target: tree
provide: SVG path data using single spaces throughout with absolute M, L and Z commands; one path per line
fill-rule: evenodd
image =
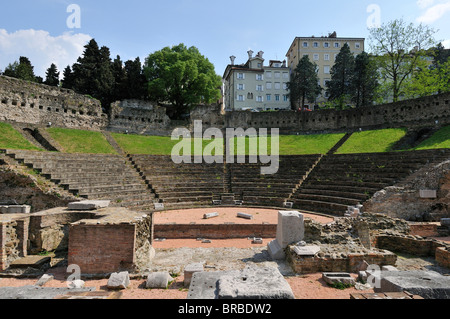
M 83 54 L 72 67 L 74 83 L 74 90 L 82 94 L 88 94 L 97 99 L 100 100 L 104 108 L 108 109 L 113 99 L 112 95 L 114 87 L 114 77 L 112 71 L 112 62 L 110 56 L 110 50 L 106 47 L 99 47 L 96 41 L 93 39 L 85 46 L 85 50 Z
M 402 89 L 405 82 L 416 70 L 417 65 L 421 57 L 425 54 L 425 50 L 435 44 L 433 36 L 437 31 L 421 24 L 417 26 L 405 23 L 402 19 L 389 22 L 378 27 L 369 29 L 370 34 L 372 53 L 377 56 L 378 63 L 383 79 L 389 84 L 394 102 L 398 101 L 402 94 Z
M 319 84 L 319 78 L 316 71 L 317 65 L 309 60 L 309 56 L 304 56 L 299 62 L 299 63 L 291 76 L 291 81 L 287 85 L 290 92 L 289 94 L 291 102 L 292 109 L 297 110 L 299 105 L 304 108 L 306 101 L 315 101 L 319 94 L 321 93 L 322 89 Z
M 126 88 L 127 80 L 127 75 L 122 61 L 120 57 L 121 56 L 117 56 L 112 63 L 112 72 L 114 79 L 114 87 L 113 94 L 114 100 L 118 101 L 123 100 L 128 98 L 127 87 Z
M 422 62 L 423 67 L 419 71 L 415 73 L 414 77 L 406 81 L 404 90 L 406 98 L 410 98 L 410 99 L 427 96 L 439 93 L 444 93 L 450 91 L 450 60 L 442 64 L 439 64 L 439 67 L 427 66 L 426 62 L 424 61 Z
M 355 60 L 353 55 L 348 44 L 344 44 L 339 53 L 336 57 L 335 63 L 331 70 L 331 80 L 326 83 L 327 88 L 327 92 L 329 96 L 329 101 L 339 101 L 338 108 L 343 108 L 344 106 L 352 96 L 353 90 L 352 82 L 355 66 Z
M 356 55 L 354 69 L 352 80 L 352 102 L 354 102 L 356 107 L 366 106 L 371 104 L 374 100 L 378 85 L 378 76 L 377 67 L 373 60 L 371 60 L 369 55 L 365 52 L 361 52 L 363 53 Z
M 159 51 L 150 54 L 145 63 L 144 70 L 148 84 L 148 93 L 151 99 L 161 103 L 167 102 L 172 104 L 175 109 L 175 117 L 180 119 L 183 114 L 189 111 L 190 107 L 199 103 L 211 103 L 218 100 L 220 97 L 221 78 L 215 72 L 213 64 L 206 58 L 202 55 L 196 47 L 187 48 L 184 44 L 180 44 L 171 48 L 166 47 Z
M 433 57 L 434 55 L 433 66 L 434 68 L 438 68 L 449 60 L 450 56 L 450 50 L 446 50 L 442 44 L 443 43 L 439 43 L 433 50 Z
M 33 82 L 37 82 L 37 78 L 34 74 L 34 68 L 31 63 L 29 59 L 26 57 L 21 56 L 19 59 L 19 62 L 15 61 L 14 63 L 8 65 L 5 70 L 4 75 L 7 76 Z
M 53 62 L 50 67 L 47 69 L 46 74 L 46 78 L 44 82 L 44 84 L 52 86 L 58 86 L 60 82 L 59 78 L 60 72 L 58 72 L 57 67 Z
M 126 82 L 127 96 L 131 99 L 144 99 L 148 95 L 147 90 L 147 81 L 145 76 L 143 72 L 142 66 L 139 56 L 134 61 L 132 60 L 125 62 Z
M 74 75 L 70 66 L 68 66 L 64 69 L 63 74 L 62 87 L 68 89 L 74 89 L 75 78 Z

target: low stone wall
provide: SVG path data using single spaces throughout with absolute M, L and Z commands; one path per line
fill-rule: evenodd
M 428 237 L 439 237 L 439 235 L 437 229 L 439 225 L 436 223 L 410 223 L 411 235 L 415 236 Z
M 405 235 L 407 236 L 395 235 L 382 235 L 377 237 L 376 243 L 376 247 L 387 250 L 400 253 L 404 253 L 413 255 L 421 257 L 435 257 L 436 253 L 436 249 L 439 247 L 445 247 L 449 249 L 450 245 L 433 239 L 425 239 L 419 236 Z
M 154 225 L 154 238 L 179 239 L 195 239 L 199 238 L 216 239 L 227 239 L 255 237 L 262 238 L 276 238 L 277 225 L 247 225 L 243 224 L 239 225 L 235 224 L 222 224 L 220 225 Z
M 435 258 L 437 263 L 441 266 L 443 267 L 450 268 L 450 248 L 448 247 L 438 247 L 436 250 Z
M 287 259 L 295 272 L 299 274 L 305 274 L 323 272 L 339 272 L 356 273 L 358 272 L 363 261 L 381 266 L 390 265 L 395 266 L 397 259 L 396 255 L 388 251 L 378 251 L 374 250 L 362 253 L 345 252 L 346 248 L 344 246 L 341 254 L 333 254 L 321 256 L 320 254 L 312 257 L 299 256 L 289 248 L 287 250 Z

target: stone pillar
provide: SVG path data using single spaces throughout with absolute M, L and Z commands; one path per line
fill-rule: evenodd
M 6 266 L 7 260 L 7 258 L 4 245 L 5 245 L 6 237 L 6 225 L 0 222 L 0 271 L 2 271 L 6 269 L 7 265 Z
M 285 259 L 285 254 L 284 250 L 290 245 L 302 241 L 304 238 L 305 229 L 304 226 L 304 215 L 296 211 L 280 211 L 278 217 L 277 235 L 277 239 L 273 241 L 268 244 L 268 250 L 271 257 L 275 260 Z

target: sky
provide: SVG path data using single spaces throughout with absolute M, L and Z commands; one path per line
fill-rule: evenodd
M 338 37 L 369 38 L 369 27 L 380 25 L 398 18 L 416 24 L 423 23 L 437 30 L 435 39 L 444 43 L 445 48 L 450 48 L 450 0 L 318 0 L 314 1 L 294 0 L 229 0 L 225 1 L 211 0 L 126 0 L 16 0 L 3 2 L 0 6 L 0 70 L 4 70 L 6 66 L 24 56 L 30 59 L 37 75 L 45 77 L 45 70 L 54 62 L 61 72 L 68 65 L 72 65 L 82 53 L 87 42 L 93 38 L 102 46 L 107 46 L 111 51 L 112 60 L 119 54 L 123 62 L 140 56 L 142 63 L 148 55 L 165 47 L 184 43 L 187 47 L 194 46 L 214 64 L 217 74 L 223 75 L 232 55 L 236 56 L 236 64 L 246 63 L 248 57 L 246 52 L 251 49 L 255 52 L 263 51 L 265 60 L 285 60 L 287 52 L 296 36 L 326 36 L 336 30 Z

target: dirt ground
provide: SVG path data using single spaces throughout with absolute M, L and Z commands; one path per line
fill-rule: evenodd
M 175 240 L 154 241 L 156 256 L 149 267 L 148 271 L 169 271 L 175 279 L 167 290 L 145 289 L 145 278 L 132 279 L 129 288 L 123 291 L 122 299 L 186 299 L 188 294 L 188 287 L 184 287 L 183 283 L 184 279 L 183 272 L 185 266 L 191 263 L 202 262 L 205 266 L 205 271 L 213 271 L 237 269 L 241 269 L 250 264 L 265 267 L 277 267 L 284 276 L 291 287 L 296 299 L 350 299 L 350 294 L 363 292 L 372 293 L 372 289 L 362 291 L 352 288 L 341 290 L 329 287 L 321 278 L 323 274 L 296 275 L 284 261 L 273 262 L 267 254 L 267 243 L 274 239 L 265 238 L 262 245 L 253 245 L 251 239 L 214 240 L 207 245 L 200 241 L 183 239 Z M 213 209 L 198 209 L 179 211 L 163 212 L 155 215 L 155 224 L 175 223 L 180 224 L 199 223 L 222 223 L 226 222 L 247 223 L 264 223 L 277 224 L 278 210 L 262 209 L 234 208 L 215 208 Z M 46 273 L 54 275 L 55 279 L 47 283 L 44 287 L 67 287 L 66 277 L 71 274 L 66 273 L 66 268 L 61 267 L 50 270 Z M 37 279 L 22 279 L 0 278 L 0 287 L 18 287 L 36 284 Z M 101 280 L 85 280 L 87 287 L 94 287 L 100 291 L 106 291 L 107 279 Z M 422 264 L 417 264 L 414 260 L 407 258 L 400 258 L 401 266 L 406 269 L 413 265 L 420 267 L 426 267 L 431 263 L 426 261 Z M 333 218 L 305 214 L 305 217 L 312 218 L 324 224 L 332 222 Z M 253 214 L 254 220 L 247 220 L 236 217 L 237 212 Z M 218 212 L 220 216 L 209 220 L 203 220 L 203 214 Z

